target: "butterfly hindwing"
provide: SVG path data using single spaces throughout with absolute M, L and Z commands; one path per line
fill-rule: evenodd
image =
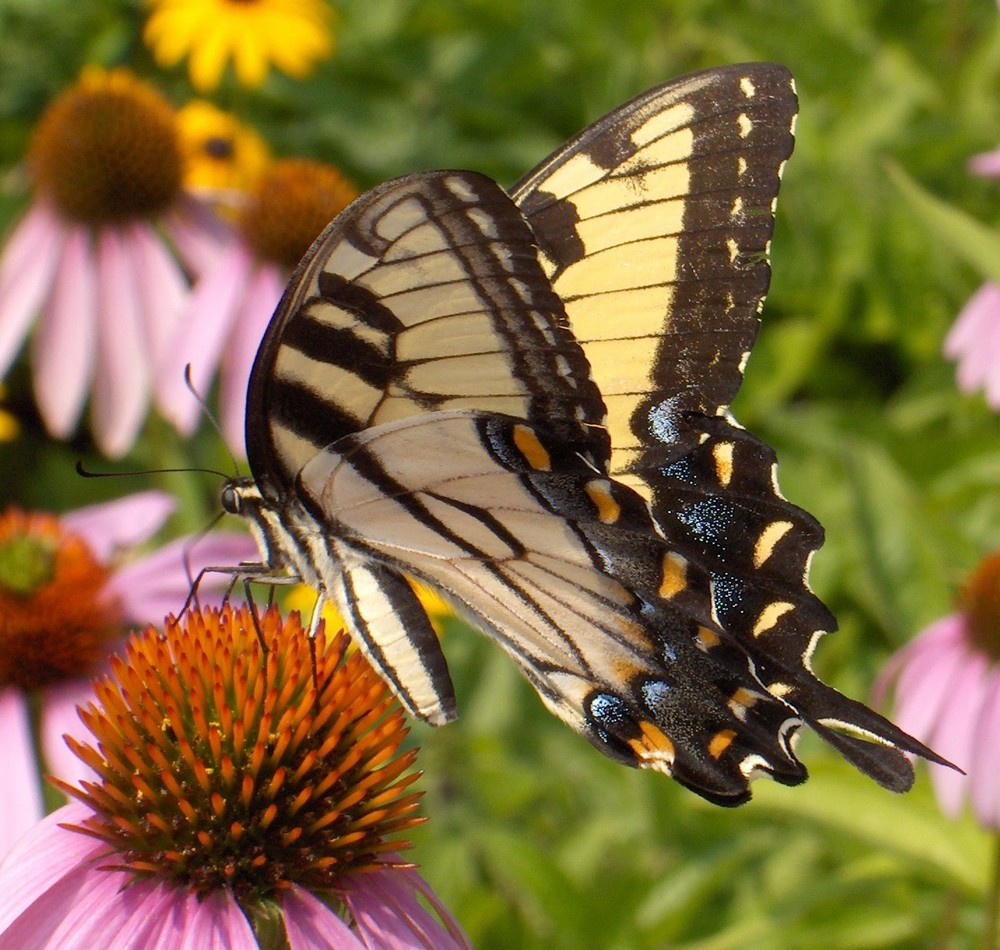
M 629 489 L 598 476 L 576 451 L 544 429 L 505 417 L 458 409 L 393 422 L 349 437 L 316 456 L 301 474 L 309 505 L 323 511 L 338 549 L 343 581 L 327 578 L 329 589 L 350 588 L 354 596 L 339 603 L 346 616 L 373 613 L 352 577 L 356 564 L 365 577 L 372 561 L 421 578 L 464 607 L 516 661 L 551 710 L 612 757 L 631 765 L 662 769 L 720 804 L 735 804 L 746 799 L 749 773 L 759 769 L 792 784 L 806 776 L 789 744 L 801 719 L 791 707 L 767 693 L 752 677 L 742 652 L 724 641 L 710 617 L 709 577 L 679 556 L 653 531 L 644 501 Z M 435 677 L 426 669 L 410 679 L 416 684 Z M 745 727 L 745 709 L 755 706 L 754 722 Z M 594 565 L 616 564 L 616 577 Z M 408 691 L 403 701 L 413 707 L 416 694 Z

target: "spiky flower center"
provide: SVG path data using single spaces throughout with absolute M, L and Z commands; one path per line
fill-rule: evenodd
M 299 159 L 275 161 L 263 176 L 241 215 L 240 228 L 248 244 L 262 260 L 275 262 L 289 269 L 295 266 L 325 226 L 357 196 L 356 189 L 335 169 L 317 162 Z
M 121 618 L 118 603 L 108 592 L 109 573 L 83 540 L 65 531 L 55 516 L 12 509 L 0 515 L 0 687 L 11 685 L 26 691 L 90 672 L 107 651 L 108 640 L 121 634 Z
M 92 67 L 84 71 L 79 81 L 59 95 L 44 113 L 35 130 L 28 159 L 39 191 L 50 199 L 62 214 L 73 221 L 101 225 L 152 215 L 165 209 L 180 195 L 182 163 L 174 110 L 161 94 L 122 68 L 107 72 Z
M 987 557 L 978 567 L 961 592 L 960 604 L 966 614 L 969 634 L 974 644 L 994 662 L 1000 662 L 1000 551 Z
M 105 841 L 114 851 L 101 866 L 190 887 L 201 894 L 228 887 L 245 908 L 294 883 L 313 891 L 335 891 L 345 875 L 382 866 L 385 853 L 409 846 L 393 837 L 422 820 L 413 816 L 420 795 L 406 790 L 419 774 L 409 771 L 416 751 L 396 755 L 407 731 L 401 709 L 360 653 L 348 653 L 345 635 L 311 641 L 294 613 L 284 623 L 274 608 L 261 617 L 259 631 L 248 609 L 225 607 L 169 621 L 162 636 L 152 629 L 129 640 L 124 657 L 112 660 L 112 674 L 94 687 L 98 702 L 80 715 L 99 743 L 96 748 L 71 742 L 74 752 L 100 775 L 101 781 L 78 790 L 60 785 L 97 813 L 77 829 Z

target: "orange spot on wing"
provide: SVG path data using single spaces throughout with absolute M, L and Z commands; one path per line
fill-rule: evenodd
M 712 737 L 708 745 L 708 751 L 712 758 L 717 760 L 732 743 L 736 736 L 736 732 L 730 729 L 726 729 L 718 732 Z
M 515 425 L 513 437 L 515 445 L 533 469 L 547 471 L 551 469 L 551 457 L 532 429 L 523 425 Z

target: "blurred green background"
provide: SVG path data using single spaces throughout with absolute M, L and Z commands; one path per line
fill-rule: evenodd
M 257 93 L 226 85 L 213 99 L 258 126 L 277 155 L 306 155 L 339 165 L 362 187 L 417 169 L 465 166 L 510 183 L 583 125 L 651 85 L 692 70 L 744 60 L 775 60 L 792 68 L 801 100 L 796 150 L 785 172 L 773 249 L 773 277 L 762 333 L 735 409 L 740 421 L 777 447 L 784 493 L 824 523 L 828 541 L 814 561 L 813 586 L 838 615 L 842 629 L 818 649 L 816 668 L 833 685 L 862 699 L 886 656 L 951 606 L 955 588 L 983 554 L 1000 544 L 1000 425 L 980 396 L 960 396 L 940 344 L 957 311 L 986 276 L 961 228 L 944 229 L 919 192 L 928 193 L 989 225 L 998 221 L 1000 184 L 974 178 L 964 167 L 969 156 L 1000 142 L 1000 13 L 994 0 L 742 0 L 649 0 L 624 6 L 616 0 L 339 0 L 336 55 L 303 82 L 276 75 Z M 948 822 L 937 811 L 925 774 L 906 797 L 895 797 L 855 774 L 811 736 L 800 746 L 813 778 L 799 790 L 757 783 L 753 803 L 733 812 L 715 809 L 661 777 L 618 768 L 553 719 L 498 651 L 454 622 L 444 640 L 459 692 L 461 721 L 437 732 L 417 726 L 429 823 L 417 832 L 415 858 L 480 948 L 843 948 L 976 946 L 992 842 L 969 821 Z M 32 125 L 46 102 L 88 62 L 129 64 L 182 104 L 193 96 L 183 69 L 158 71 L 140 42 L 141 6 L 112 0 L 0 0 L 0 226 L 5 227 L 27 206 L 20 160 Z M 25 427 L 17 442 L 0 448 L 2 502 L 59 509 L 163 482 L 186 500 L 176 528 L 200 527 L 217 506 L 213 479 L 146 477 L 84 483 L 71 470 L 77 456 L 101 466 L 85 434 L 69 445 L 55 445 L 41 435 L 22 364 L 9 376 L 6 403 Z M 187 445 L 155 418 L 124 469 L 167 462 L 229 465 L 213 432 L 203 430 Z

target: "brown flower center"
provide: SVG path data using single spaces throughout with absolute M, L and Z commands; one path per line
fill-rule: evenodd
M 59 680 L 88 674 L 106 654 L 109 640 L 121 634 L 121 618 L 117 603 L 105 593 L 109 573 L 82 540 L 65 532 L 54 515 L 9 510 L 0 517 L 0 686 L 12 685 L 27 690 L 47 685 Z
M 263 176 L 240 217 L 240 227 L 247 242 L 261 259 L 278 263 L 289 269 L 294 267 L 327 224 L 357 196 L 356 189 L 335 169 L 317 162 L 299 159 L 275 161 Z
M 97 748 L 71 743 L 77 755 L 99 773 L 102 783 L 85 791 L 59 786 L 96 810 L 78 829 L 105 841 L 116 851 L 101 866 L 183 885 L 201 894 L 227 887 L 246 908 L 294 882 L 312 890 L 336 890 L 344 875 L 380 866 L 382 855 L 409 846 L 393 837 L 422 820 L 412 815 L 420 795 L 406 791 L 419 773 L 408 772 L 416 751 L 396 755 L 406 732 L 403 715 L 380 678 L 358 652 L 348 655 L 345 635 L 311 641 L 294 613 L 283 623 L 275 608 L 262 615 L 259 634 L 248 609 L 227 607 L 169 621 L 162 636 L 152 628 L 129 640 L 124 658 L 112 660 L 112 675 L 94 686 L 100 706 L 80 714 L 98 742 Z
M 90 68 L 49 106 L 36 127 L 28 159 L 40 192 L 50 198 L 61 213 L 71 220 L 100 225 L 151 215 L 166 209 L 177 197 L 181 188 L 182 162 L 173 107 L 158 92 L 123 69 L 108 72 Z
M 968 631 L 973 644 L 994 662 L 1000 661 L 1000 551 L 987 557 L 978 567 L 960 593 L 960 605 L 966 614 Z

